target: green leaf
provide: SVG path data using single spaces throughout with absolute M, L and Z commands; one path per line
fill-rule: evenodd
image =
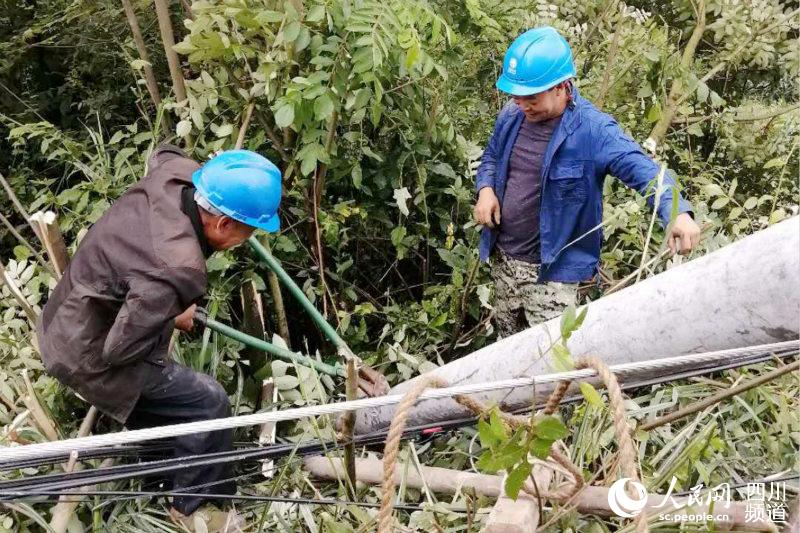
M 275 11 L 267 10 L 262 10 L 255 16 L 254 20 L 263 26 L 273 23 L 281 22 L 283 19 L 283 14 L 279 12 Z
M 290 103 L 282 105 L 276 112 L 274 117 L 276 125 L 280 128 L 285 128 L 289 126 L 293 123 L 295 114 L 294 109 L 294 105 Z
M 360 165 L 356 163 L 353 167 L 351 171 L 351 175 L 353 182 L 354 187 L 357 189 L 361 189 L 362 181 L 362 169 Z
M 750 197 L 744 202 L 743 207 L 745 210 L 749 210 L 754 208 L 756 207 L 758 203 L 758 199 L 754 197 Z
M 656 102 L 649 106 L 646 112 L 645 117 L 648 122 L 655 123 L 660 119 L 661 115 L 661 111 L 660 104 Z
M 720 209 L 729 203 L 729 198 L 725 197 L 722 197 L 715 200 L 711 206 L 711 209 L 716 210 Z
M 332 100 L 328 93 L 325 93 L 317 98 L 314 103 L 314 112 L 317 120 L 323 121 L 328 119 L 332 114 L 334 110 L 334 105 Z
M 290 43 L 296 40 L 300 32 L 302 25 L 297 21 L 293 21 L 283 30 L 284 36 L 284 42 Z
M 704 82 L 699 82 L 697 86 L 696 92 L 697 94 L 697 98 L 700 103 L 704 102 L 708 99 L 709 93 L 709 88 Z
M 554 366 L 557 371 L 562 372 L 570 371 L 574 369 L 574 362 L 568 349 L 568 348 L 560 344 L 555 344 L 552 348 Z
M 565 437 L 568 433 L 567 429 L 561 420 L 553 416 L 544 416 L 535 422 L 535 433 L 538 437 L 554 441 Z
M 581 382 L 579 386 L 582 393 L 587 402 L 592 405 L 600 409 L 604 408 L 605 405 L 600 394 L 597 391 L 590 383 L 586 382 Z
M 187 36 L 187 39 L 173 46 L 173 50 L 177 53 L 183 55 L 187 55 L 197 50 L 197 47 L 189 41 Z
M 724 195 L 724 191 L 722 189 L 717 183 L 711 183 L 704 186 L 704 189 L 707 195 L 712 196 L 720 196 Z
M 407 51 L 405 64 L 406 68 L 410 70 L 419 58 L 420 54 L 420 50 L 419 43 L 415 42 L 411 46 Z
M 534 456 L 540 459 L 544 460 L 549 456 L 551 447 L 553 442 L 552 440 L 545 439 L 539 438 L 535 438 L 531 443 L 529 450 Z
M 489 420 L 491 432 L 500 443 L 508 440 L 508 434 L 505 423 L 502 420 L 498 412 L 496 407 L 491 410 Z
M 208 272 L 219 271 L 224 271 L 231 266 L 231 262 L 228 258 L 221 254 L 216 254 L 209 258 L 206 262 L 206 268 Z
M 506 477 L 504 487 L 506 495 L 512 499 L 516 500 L 524 483 L 531 473 L 532 467 L 527 461 L 524 461 L 514 468 Z
M 25 246 L 22 245 L 18 245 L 13 248 L 13 252 L 15 257 L 17 261 L 22 261 L 26 259 L 32 255 L 31 251 Z
M 131 66 L 131 67 L 136 70 L 140 70 L 147 66 L 152 66 L 150 62 L 140 59 L 136 59 L 130 62 Z
M 489 423 L 482 418 L 478 422 L 478 430 L 480 442 L 482 447 L 486 449 L 492 448 L 496 446 L 499 442 L 495 435 L 492 431 Z
M 391 241 L 394 246 L 398 248 L 402 245 L 402 242 L 408 232 L 404 226 L 397 226 L 391 231 L 390 235 Z
M 374 159 L 379 162 L 383 162 L 383 158 L 372 150 L 369 146 L 364 145 L 361 149 L 363 153 L 373 159 Z
M 768 169 L 776 167 L 780 167 L 785 166 L 785 160 L 782 158 L 773 158 L 768 161 L 768 162 L 764 164 L 763 169 L 767 170 Z
M 316 5 L 310 9 L 305 19 L 310 22 L 317 22 L 322 20 L 325 16 L 325 5 Z
M 191 132 L 192 126 L 191 121 L 187 120 L 181 120 L 176 127 L 176 134 L 180 137 L 185 137 Z
M 779 208 L 772 212 L 769 218 L 769 223 L 772 224 L 776 223 L 786 218 L 787 214 L 785 210 L 781 208 Z
M 564 341 L 568 340 L 573 332 L 576 328 L 576 321 L 575 306 L 571 304 L 565 310 L 562 315 L 560 323 L 561 334 Z
M 109 144 L 115 144 L 119 142 L 123 138 L 125 134 L 123 130 L 119 130 L 114 133 L 114 134 L 109 141 Z
M 218 128 L 216 132 L 216 136 L 219 138 L 223 138 L 231 135 L 233 131 L 233 126 L 230 124 L 224 124 Z

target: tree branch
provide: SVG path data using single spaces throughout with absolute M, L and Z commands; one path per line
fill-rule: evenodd
M 672 84 L 665 108 L 660 118 L 653 128 L 649 136 L 649 140 L 652 140 L 654 145 L 658 145 L 661 141 L 672 124 L 682 97 L 685 97 L 683 85 L 680 78 L 676 78 Z M 687 70 L 691 65 L 698 45 L 706 28 L 705 5 L 705 0 L 699 0 L 699 4 L 696 10 L 696 25 L 684 49 L 680 64 L 681 70 Z
M 146 63 L 143 69 L 147 89 L 155 106 L 158 107 L 161 103 L 161 99 L 157 83 L 145 44 L 134 9 L 129 0 L 121 0 L 134 40 L 140 59 Z

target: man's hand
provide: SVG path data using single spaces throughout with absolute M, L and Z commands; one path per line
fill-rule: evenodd
M 668 237 L 668 245 L 672 255 L 678 252 L 683 255 L 686 255 L 700 243 L 701 229 L 695 222 L 688 213 L 680 213 L 677 217 Z
M 501 210 L 499 202 L 492 187 L 485 187 L 479 190 L 479 197 L 474 209 L 474 215 L 477 222 L 492 228 L 500 224 L 501 216 Z
M 174 323 L 174 327 L 179 330 L 186 332 L 192 331 L 193 327 L 193 321 L 196 308 L 196 304 L 193 304 L 183 312 L 175 318 Z

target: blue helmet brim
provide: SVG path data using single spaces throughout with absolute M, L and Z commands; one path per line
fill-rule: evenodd
M 505 93 L 515 96 L 528 96 L 544 92 L 564 81 L 573 77 L 575 77 L 571 74 L 565 75 L 548 85 L 538 86 L 533 86 L 525 85 L 511 81 L 505 74 L 501 74 L 496 83 L 496 88 Z
M 274 215 L 265 222 L 256 224 L 255 227 L 271 233 L 277 233 L 280 229 L 280 219 L 277 213 Z

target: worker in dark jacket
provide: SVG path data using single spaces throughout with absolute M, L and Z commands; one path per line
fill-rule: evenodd
M 174 147 L 164 145 L 151 156 L 147 175 L 118 199 L 88 231 L 43 310 L 37 328 L 41 356 L 47 371 L 103 412 L 132 428 L 188 422 L 230 416 L 228 395 L 216 380 L 172 361 L 167 350 L 173 329 L 192 330 L 195 304 L 205 294 L 207 279 L 205 260 L 216 250 L 230 249 L 246 240 L 256 228 L 277 232 L 279 225 L 277 211 L 281 195 L 281 172 L 266 158 L 246 150 L 226 151 L 200 166 Z M 217 465 L 176 472 L 172 490 L 190 492 L 235 493 L 235 483 L 225 480 L 225 467 Z M 175 438 L 176 457 L 233 449 L 231 430 Z M 178 520 L 192 514 L 203 501 L 196 497 L 175 497 L 171 511 Z
M 664 226 L 669 226 L 668 245 L 675 252 L 687 253 L 699 243 L 700 229 L 694 221 L 689 204 L 681 197 L 671 172 L 664 172 L 620 127 L 612 117 L 601 112 L 579 94 L 571 81 L 576 75 L 571 50 L 566 40 L 551 26 L 527 30 L 512 43 L 505 56 L 502 73 L 495 86 L 513 98 L 501 111 L 477 172 L 475 218 L 483 226 L 479 249 L 481 261 L 492 257 L 492 276 L 495 286 L 495 319 L 500 335 L 504 337 L 554 317 L 576 300 L 578 282 L 591 280 L 597 272 L 602 240 L 602 193 L 605 176 L 611 174 L 644 195 Z

